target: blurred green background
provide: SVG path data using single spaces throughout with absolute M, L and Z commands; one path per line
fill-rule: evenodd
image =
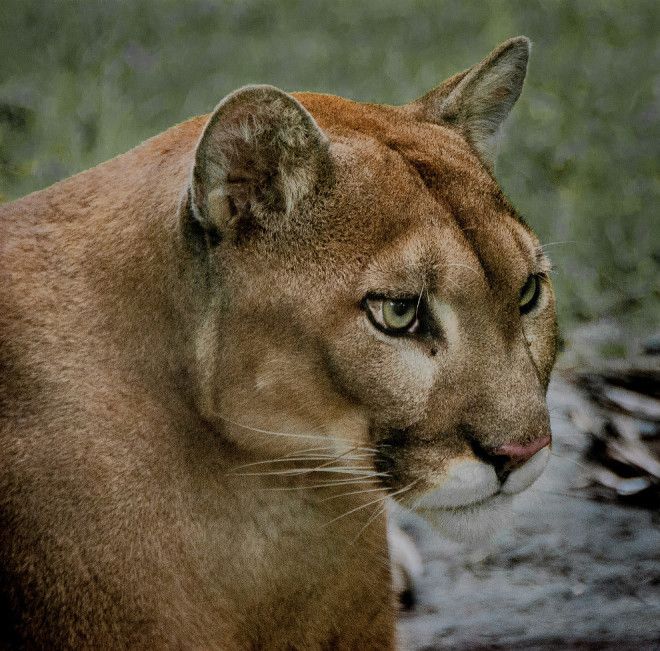
M 289 90 L 319 90 L 366 101 L 403 103 L 427 91 L 448 76 L 477 62 L 502 40 L 523 33 L 532 38 L 534 47 L 526 88 L 505 129 L 497 171 L 503 189 L 539 234 L 554 262 L 561 325 L 568 330 L 585 321 L 611 319 L 622 325 L 625 332 L 650 332 L 660 321 L 660 224 L 657 216 L 659 188 L 660 4 L 658 0 L 504 1 L 381 0 L 376 2 L 262 1 L 229 2 L 168 0 L 86 1 L 3 0 L 0 6 L 0 201 L 11 200 L 104 160 L 193 115 L 209 111 L 228 92 L 248 82 L 267 82 Z

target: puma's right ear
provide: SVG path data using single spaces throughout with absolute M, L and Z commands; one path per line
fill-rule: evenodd
M 241 237 L 255 230 L 277 229 L 304 198 L 316 190 L 328 176 L 331 168 L 327 139 L 305 108 L 293 97 L 273 86 L 247 86 L 236 91 L 221 101 L 208 121 L 196 150 L 191 189 L 191 206 L 194 214 L 202 225 L 223 235 L 230 231 Z
M 520 95 L 525 77 L 531 44 L 528 38 L 521 36 L 504 42 L 482 61 L 471 68 L 448 79 L 443 84 L 409 105 L 408 109 L 421 119 L 432 122 L 454 126 L 460 130 L 474 147 L 485 165 L 492 169 L 495 156 L 495 137 L 499 128 Z

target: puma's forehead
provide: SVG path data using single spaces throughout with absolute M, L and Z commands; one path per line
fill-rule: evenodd
M 419 291 L 421 283 L 451 258 L 469 267 L 469 274 L 481 276 L 489 286 L 504 281 L 518 285 L 531 273 L 547 271 L 549 264 L 542 254 L 535 236 L 506 199 L 495 181 L 466 140 L 452 128 L 421 121 L 404 108 L 360 103 L 329 95 L 301 93 L 295 96 L 310 112 L 334 145 L 335 158 L 344 163 L 346 174 L 337 173 L 339 199 L 351 212 L 351 228 L 365 250 L 370 243 L 379 250 L 364 276 L 367 284 L 373 280 L 403 290 Z M 370 205 L 360 205 L 361 199 Z

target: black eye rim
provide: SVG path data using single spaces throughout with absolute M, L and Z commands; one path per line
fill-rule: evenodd
M 421 324 L 420 313 L 422 309 L 421 301 L 419 296 L 405 295 L 394 296 L 381 294 L 368 294 L 361 300 L 361 307 L 366 313 L 369 320 L 374 327 L 388 336 L 397 337 L 414 336 L 418 334 Z M 370 301 L 382 301 L 405 302 L 415 306 L 415 319 L 410 326 L 403 328 L 395 329 L 389 328 L 378 322 L 369 304 Z
M 522 315 L 530 314 L 537 306 L 541 292 L 544 274 L 540 273 L 535 273 L 529 275 L 519 293 L 519 300 L 524 296 L 530 282 L 534 281 L 535 283 L 534 292 L 530 300 L 523 304 L 519 304 L 519 310 Z

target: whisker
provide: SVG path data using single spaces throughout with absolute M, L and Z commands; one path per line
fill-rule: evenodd
M 335 446 L 321 446 L 319 447 L 307 448 L 300 450 L 293 451 L 288 455 L 307 453 L 317 451 L 328 450 L 335 451 Z M 355 446 L 346 452 L 357 451 L 368 452 L 372 453 L 376 453 L 379 451 L 374 448 L 365 447 L 361 446 Z
M 253 427 L 236 422 L 221 415 L 217 415 L 225 422 L 240 428 L 259 433 L 296 439 L 306 439 L 329 440 L 351 444 L 354 444 L 354 441 L 331 436 L 326 434 L 299 434 L 280 432 Z
M 327 526 L 362 509 L 366 508 L 371 505 L 379 503 L 386 499 L 387 495 L 384 496 L 354 508 L 332 519 L 322 526 Z
M 365 490 L 351 491 L 328 497 L 321 500 L 321 502 L 325 502 L 345 496 L 355 495 L 364 493 L 368 493 L 377 491 L 381 491 L 384 489 L 381 487 L 378 488 L 368 489 Z
M 334 450 L 334 446 L 327 445 L 325 446 L 318 446 L 309 448 L 305 448 L 301 450 L 297 450 L 290 453 L 284 456 L 289 456 L 295 454 L 301 454 L 313 452 L 317 451 L 319 452 L 325 450 Z
M 379 479 L 372 479 L 355 478 L 351 479 L 341 480 L 336 481 L 328 480 L 319 484 L 307 485 L 291 487 L 259 487 L 254 490 L 279 491 L 304 490 L 315 488 L 325 488 L 348 485 L 371 484 L 380 484 Z
M 544 249 L 551 246 L 567 244 L 577 244 L 577 241 L 555 241 L 553 242 L 546 243 L 539 245 L 539 247 L 537 248 Z
M 343 458 L 349 460 L 359 460 L 355 457 L 349 457 L 345 456 L 357 450 L 354 448 L 348 450 L 344 453 L 334 457 L 327 461 L 314 468 L 313 471 L 317 471 L 338 461 L 338 460 Z M 364 459 L 364 455 L 362 458 Z
M 385 496 L 369 502 L 354 508 L 345 513 L 334 518 L 322 526 L 327 526 L 338 520 L 348 516 L 357 511 L 387 499 L 387 497 L 394 497 L 409 490 L 420 480 L 418 479 L 413 482 L 409 484 L 405 487 L 388 495 L 386 494 Z
M 350 544 L 354 544 L 358 540 L 361 535 L 369 526 L 373 522 L 381 515 L 385 512 L 387 506 L 376 505 L 375 509 L 375 513 L 371 516 L 359 531 L 355 537 Z
M 557 458 L 571 462 L 583 469 L 588 471 L 592 470 L 588 466 L 568 456 L 563 456 L 551 451 L 551 455 Z
M 422 280 L 422 284 L 421 289 L 419 294 L 415 312 L 416 318 L 418 315 L 419 309 L 424 291 L 425 287 L 425 277 L 423 277 Z
M 366 468 L 362 467 L 349 467 L 329 468 L 332 464 L 336 463 L 341 459 L 348 460 L 363 461 L 366 459 L 371 459 L 371 455 L 348 456 L 360 448 L 356 446 L 339 455 L 320 455 L 314 456 L 310 455 L 301 457 L 293 457 L 289 455 L 275 460 L 256 462 L 236 467 L 236 469 L 277 462 L 300 461 L 311 461 L 316 460 L 321 461 L 326 460 L 319 465 L 312 468 L 298 469 L 293 469 L 260 473 L 231 473 L 239 475 L 264 475 L 287 474 L 295 475 L 298 474 L 307 474 L 315 472 L 341 472 L 345 474 L 359 474 L 352 471 L 367 471 L 369 476 L 378 476 L 371 467 Z
M 532 487 L 527 489 L 528 492 L 537 492 L 537 493 L 550 495 L 558 497 L 563 497 L 582 500 L 586 500 L 587 498 L 586 496 L 579 494 L 567 493 L 552 491 L 550 491 Z
M 228 472 L 228 474 L 237 474 L 233 471 L 249 467 L 261 465 L 299 461 L 321 461 L 330 460 L 329 464 L 341 458 L 348 461 L 356 460 L 363 460 L 371 457 L 366 455 L 356 456 L 345 456 L 341 455 L 336 457 L 329 455 L 324 456 L 301 456 L 297 457 L 291 456 L 253 462 L 232 467 Z
M 360 467 L 356 468 L 344 467 L 336 468 L 326 467 L 308 469 L 291 469 L 276 471 L 238 473 L 230 473 L 236 476 L 298 476 L 317 472 L 336 473 L 361 476 L 364 477 L 379 477 L 386 476 L 386 473 L 381 473 L 373 471 L 369 468 Z
M 347 453 L 339 455 L 302 455 L 299 459 L 310 461 L 317 460 L 323 462 L 322 465 L 316 467 L 322 467 L 330 463 L 342 460 L 352 461 L 357 460 L 372 459 L 371 455 L 350 455 Z M 295 456 L 290 459 L 295 459 Z

